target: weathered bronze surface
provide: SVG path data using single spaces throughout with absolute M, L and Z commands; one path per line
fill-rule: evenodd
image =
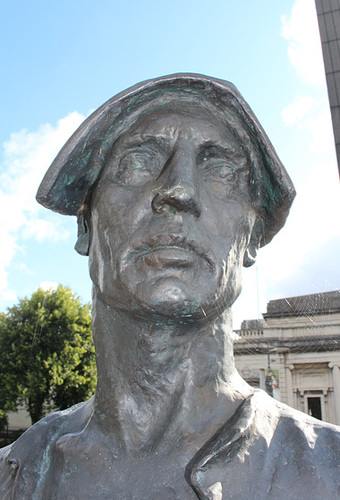
M 253 265 L 258 249 L 269 242 L 283 225 L 295 194 L 291 181 L 255 116 L 232 84 L 200 75 L 178 74 L 143 82 L 113 98 L 87 119 L 59 153 L 39 188 L 37 200 L 50 209 L 78 217 L 77 252 L 88 256 L 93 289 L 93 330 L 98 370 L 97 394 L 90 401 L 48 416 L 28 430 L 16 443 L 2 451 L 0 498 L 29 499 L 240 499 L 333 499 L 339 496 L 336 469 L 339 452 L 339 429 L 291 409 L 247 385 L 235 370 L 232 340 L 231 307 L 241 291 L 241 267 Z

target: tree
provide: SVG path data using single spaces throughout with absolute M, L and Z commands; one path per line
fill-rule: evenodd
M 96 369 L 91 330 L 90 305 L 84 305 L 71 289 L 59 285 L 56 290 L 44 290 L 40 288 L 29 298 L 21 299 L 17 305 L 8 309 L 6 313 L 0 313 L 0 409 L 7 411 L 16 411 L 20 405 L 26 408 L 33 424 L 51 410 L 63 409 L 88 398 L 95 392 L 96 378 Z
M 0 410 L 0 433 L 4 431 L 4 430 L 7 426 L 8 422 L 8 418 L 6 412 L 2 410 Z

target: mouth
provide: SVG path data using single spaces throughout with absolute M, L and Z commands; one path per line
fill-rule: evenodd
M 149 267 L 153 267 L 155 269 L 169 268 L 186 269 L 193 267 L 197 258 L 193 253 L 180 247 L 172 246 L 166 246 L 162 247 L 158 247 L 142 255 L 143 260 Z
M 165 235 L 158 235 L 149 239 L 146 243 L 137 244 L 127 255 L 125 261 L 127 265 L 133 259 L 138 258 L 142 258 L 147 265 L 156 269 L 162 268 L 173 267 L 180 269 L 187 269 L 192 267 L 196 264 L 198 259 L 203 261 L 205 265 L 210 271 L 214 271 L 215 267 L 213 259 L 205 249 L 195 241 L 182 236 L 171 234 Z

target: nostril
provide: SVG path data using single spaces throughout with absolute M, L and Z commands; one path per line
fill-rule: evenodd
M 152 200 L 152 208 L 154 212 L 168 216 L 172 216 L 176 214 L 177 208 L 173 205 L 162 200 L 157 199 L 155 200 L 156 199 Z
M 195 198 L 195 194 L 193 189 L 180 186 L 177 186 L 171 189 L 158 192 L 154 197 L 152 201 L 152 208 L 155 212 L 168 213 L 173 214 L 175 210 L 193 214 L 197 219 L 200 215 L 200 210 L 198 202 Z
M 161 195 L 160 193 L 157 193 L 152 200 L 151 204 L 152 206 L 153 211 L 157 212 L 161 212 L 163 209 L 165 203 L 164 199 Z

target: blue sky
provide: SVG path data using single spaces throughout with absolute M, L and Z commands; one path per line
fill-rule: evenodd
M 3 8 L 0 34 L 2 78 L 0 84 L 2 117 L 0 128 L 0 227 L 2 236 L 0 250 L 0 311 L 16 303 L 19 297 L 29 295 L 42 284 L 59 283 L 69 285 L 86 301 L 90 301 L 91 287 L 87 272 L 87 258 L 81 257 L 73 250 L 76 232 L 75 219 L 51 213 L 37 205 L 34 198 L 40 180 L 59 149 L 85 116 L 119 91 L 144 79 L 175 72 L 199 72 L 232 81 L 246 98 L 270 137 L 296 186 L 298 195 L 286 226 L 269 247 L 262 250 L 256 267 L 244 273 L 244 293 L 235 306 L 235 326 L 243 319 L 256 317 L 264 310 L 269 299 L 340 288 L 338 257 L 340 252 L 339 203 L 339 184 L 315 12 L 314 0 L 253 0 L 171 1 L 154 0 L 117 2 L 112 0 L 86 1 L 20 1 L 8 3 Z

